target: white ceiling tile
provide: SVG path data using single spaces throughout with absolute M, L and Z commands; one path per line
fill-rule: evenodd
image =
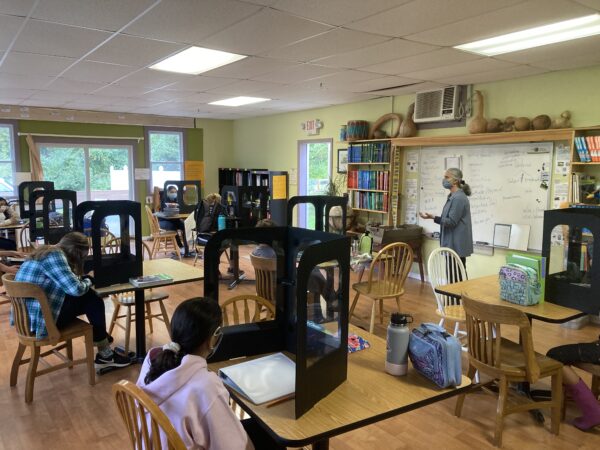
M 17 74 L 24 73 L 34 73 L 38 75 L 51 76 L 55 76 L 59 74 L 67 67 L 75 61 L 75 58 L 59 57 L 27 53 L 15 52 L 10 52 L 0 68 L 0 72 Z
M 473 61 L 469 61 L 461 63 L 442 66 L 408 73 L 404 74 L 406 77 L 425 80 L 438 80 L 461 75 L 465 75 L 495 70 L 499 70 L 511 68 L 515 66 L 515 64 L 490 58 L 482 58 Z
M 197 95 L 189 92 L 191 91 L 180 91 L 161 89 L 149 91 L 141 95 L 142 98 L 146 98 L 151 99 L 157 102 L 162 101 L 169 101 L 183 99 L 187 98 L 191 95 Z
M 92 103 L 75 102 L 77 101 L 73 102 L 67 102 L 62 106 L 67 109 L 68 109 L 84 111 L 99 111 L 99 105 Z
M 154 2 L 153 0 L 129 0 L 125 1 L 119 0 L 43 0 L 37 7 L 32 15 L 33 18 L 64 24 L 110 31 L 116 31 L 140 14 Z
M 523 77 L 536 75 L 547 72 L 545 69 L 523 65 L 510 68 L 479 73 L 476 73 L 437 80 L 440 82 L 448 85 L 459 84 L 466 84 L 485 83 L 509 79 L 513 79 Z
M 256 76 L 277 70 L 292 66 L 294 63 L 288 61 L 284 61 L 267 58 L 255 57 L 249 57 L 218 68 L 205 73 L 205 74 L 210 76 L 221 77 L 250 79 Z
M 42 89 L 46 85 L 54 80 L 54 78 L 32 74 L 12 74 L 0 73 L 0 87 L 5 88 L 12 88 L 35 89 Z
M 600 54 L 600 35 L 554 44 L 543 46 L 496 56 L 497 59 L 524 64 L 535 64 L 538 62 L 571 57 L 574 55 L 596 55 Z
M 335 29 L 287 46 L 269 51 L 263 56 L 286 60 L 305 62 L 368 46 L 383 42 L 390 38 L 373 34 L 342 29 Z
M 175 1 L 164 1 L 124 30 L 124 33 L 128 34 L 181 43 L 195 44 L 205 38 L 226 28 L 259 11 L 262 7 L 232 0 L 179 0 Z
M 157 102 L 150 99 L 144 99 L 139 97 L 133 98 L 128 98 L 124 97 L 116 100 L 110 105 L 115 106 L 120 106 L 130 108 L 146 107 L 151 106 L 156 104 Z
M 79 97 L 80 94 L 55 91 L 45 90 L 37 90 L 28 98 L 32 99 L 49 101 L 52 100 L 57 100 L 63 102 L 72 101 Z
M 71 80 L 63 78 L 57 78 L 46 88 L 52 91 L 69 93 L 88 94 L 96 90 L 106 85 L 104 84 L 91 82 L 87 81 L 83 81 Z
M 600 64 L 600 52 L 595 52 L 597 53 L 580 55 L 576 54 L 562 58 L 554 59 L 546 61 L 540 61 L 535 63 L 535 67 L 540 67 L 549 70 L 564 70 L 594 66 Z
M 299 64 L 294 66 L 276 71 L 256 77 L 255 78 L 256 80 L 273 82 L 274 83 L 295 83 L 319 77 L 340 71 L 335 69 L 309 64 Z
M 405 3 L 408 3 L 413 0 L 331 0 L 326 1 L 320 0 L 279 0 L 272 6 L 276 9 L 295 14 L 299 16 L 335 25 L 341 25 L 367 17 L 377 13 L 391 9 Z
M 86 57 L 87 61 L 88 60 L 139 67 L 145 67 L 165 58 L 185 48 L 185 45 L 170 43 L 120 34 L 108 42 Z
M 4 96 L 0 94 L 0 107 L 2 107 L 2 109 L 10 108 L 10 106 L 14 105 L 18 105 L 23 101 L 26 99 L 8 96 Z M 11 111 L 6 111 L 9 112 Z
M 351 88 L 352 92 L 360 93 L 361 92 L 366 93 L 394 88 L 398 89 L 403 86 L 410 85 L 421 82 L 422 81 L 409 78 L 389 76 L 369 80 L 354 84 Z
M 408 36 L 407 39 L 436 45 L 453 46 L 539 26 L 583 16 L 594 13 L 591 9 L 580 6 L 564 0 L 531 0 L 477 16 Z
M 63 78 L 80 81 L 88 81 L 105 84 L 113 82 L 138 69 L 128 66 L 90 61 L 85 61 L 85 60 L 76 64 L 62 75 Z
M 470 0 L 420 0 L 410 2 L 390 10 L 376 14 L 362 20 L 357 21 L 347 25 L 348 28 L 392 36 L 401 37 L 416 33 L 467 18 L 472 17 L 521 2 L 523 0 L 480 0 L 476 1 Z
M 598 11 L 600 11 L 600 0 L 574 0 L 574 1 L 583 5 L 594 9 Z
M 333 67 L 359 68 L 414 55 L 439 49 L 439 47 L 418 43 L 412 42 L 402 39 L 394 38 L 381 43 L 316 60 L 312 62 L 322 65 Z
M 121 86 L 138 86 L 145 87 L 149 89 L 156 89 L 171 84 L 191 79 L 196 76 L 155 70 L 151 69 L 142 69 L 142 70 L 135 72 L 118 81 L 117 84 Z
M 302 83 L 303 86 L 312 86 L 315 88 L 323 88 L 333 90 L 351 92 L 363 92 L 363 89 L 357 89 L 358 86 L 362 86 L 364 82 L 368 84 L 378 79 L 381 79 L 381 75 L 378 74 L 353 70 L 347 70 L 328 75 L 308 81 Z M 389 78 L 395 78 L 398 80 L 395 76 Z
M 16 41 L 15 46 L 13 50 L 17 51 L 57 56 L 62 56 L 78 58 L 82 56 L 108 38 L 111 34 L 106 32 L 44 22 L 37 20 L 29 20 Z
M 26 99 L 21 102 L 20 105 L 28 106 L 43 107 L 47 107 L 58 108 L 63 107 L 66 102 L 60 100 L 54 99 L 50 100 L 36 99 Z
M 25 99 L 29 97 L 36 92 L 32 89 L 9 88 L 5 88 L 3 83 L 0 83 L 0 97 L 7 97 Z
M 88 94 L 84 95 L 79 95 L 71 101 L 73 102 L 89 104 L 97 106 L 108 105 L 112 104 L 118 100 L 118 97 L 113 97 L 105 96 L 97 94 Z
M 225 95 L 229 97 L 250 95 L 258 91 L 281 86 L 281 84 L 260 81 L 248 80 L 241 80 L 225 86 L 215 88 L 207 91 L 209 93 Z
M 411 94 L 420 91 L 434 90 L 446 86 L 447 84 L 435 82 L 427 81 L 422 82 L 409 85 L 402 87 L 397 87 L 379 91 L 378 93 L 382 96 L 403 95 Z
M 0 14 L 5 14 L 23 16 L 27 16 L 33 5 L 36 0 L 2 0 L 0 3 Z
M 119 86 L 115 84 L 109 84 L 111 85 L 106 85 L 92 92 L 95 94 L 98 94 L 103 96 L 114 97 L 134 97 L 139 96 L 149 90 L 143 87 L 133 87 L 135 86 L 127 87 Z
M 198 75 L 193 77 L 176 83 L 166 88 L 181 91 L 190 91 L 197 92 L 206 91 L 214 88 L 231 84 L 237 80 L 230 78 L 221 78 Z
M 479 56 L 453 49 L 442 49 L 434 51 L 407 57 L 391 61 L 368 66 L 361 67 L 361 70 L 378 73 L 394 75 L 401 74 L 438 67 L 478 59 L 481 57 Z
M 199 43 L 201 46 L 247 55 L 255 55 L 262 54 L 272 49 L 290 44 L 330 30 L 330 26 L 293 16 L 271 9 L 263 9 L 258 13 L 229 27 Z
M 17 17 L 12 16 L 0 15 L 0 51 L 4 51 L 7 50 L 19 28 L 24 21 L 24 19 Z

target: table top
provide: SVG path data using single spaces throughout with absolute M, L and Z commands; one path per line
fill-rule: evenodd
M 161 273 L 167 274 L 173 278 L 173 282 L 169 282 L 162 284 L 143 287 L 138 289 L 148 289 L 157 287 L 203 280 L 204 278 L 204 273 L 203 269 L 178 261 L 168 258 L 160 258 L 162 259 L 147 260 L 143 261 L 143 275 L 153 275 Z M 123 283 L 94 289 L 99 295 L 103 296 L 129 291 L 136 289 L 131 283 Z
M 362 427 L 379 421 L 444 399 L 458 394 L 470 386 L 471 381 L 463 375 L 461 385 L 457 388 L 442 389 L 416 372 L 410 364 L 407 376 L 397 377 L 387 374 L 384 370 L 386 355 L 386 342 L 382 339 L 350 324 L 350 333 L 355 333 L 368 340 L 372 347 L 348 355 L 348 379 L 297 420 L 294 418 L 295 400 L 289 400 L 268 408 L 266 404 L 256 405 L 240 396 L 235 391 L 231 391 L 232 397 L 252 416 L 271 430 L 285 445 L 295 447 L 302 446 Z M 209 364 L 209 368 L 215 371 L 222 367 L 239 363 L 245 359 L 232 360 Z
M 28 220 L 24 220 L 24 221 L 20 223 L 18 222 L 14 224 L 0 226 L 0 230 L 19 229 L 28 226 Z
M 160 219 L 167 220 L 184 220 L 192 214 L 190 213 L 183 213 L 172 215 L 163 215 L 165 214 L 161 212 L 157 212 L 153 214 Z
M 581 311 L 552 303 L 547 300 L 536 305 L 526 306 L 514 304 L 500 299 L 500 287 L 497 274 L 451 284 L 438 286 L 435 291 L 444 294 L 459 296 L 464 293 L 471 297 L 483 302 L 513 307 L 522 311 L 529 317 L 547 322 L 558 323 L 565 322 L 584 315 Z

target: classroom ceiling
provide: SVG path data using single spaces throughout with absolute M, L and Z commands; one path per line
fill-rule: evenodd
M 419 91 L 446 85 L 488 82 L 600 64 L 600 35 L 493 57 L 482 57 L 452 49 L 456 45 L 545 24 L 600 12 L 600 0 L 198 0 L 0 0 L 0 104 L 222 119 L 233 119 L 315 108 Z M 191 45 L 249 55 L 244 60 L 198 75 L 186 75 L 150 70 L 148 66 Z M 240 95 L 272 98 L 268 102 L 234 108 L 207 104 L 213 101 Z

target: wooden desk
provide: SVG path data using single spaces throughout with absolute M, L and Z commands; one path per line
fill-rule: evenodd
M 158 287 L 204 280 L 204 270 L 172 259 L 165 258 L 163 259 L 147 260 L 143 262 L 143 275 L 153 275 L 161 273 L 167 274 L 173 278 L 173 282 L 145 287 L 135 287 L 130 283 L 123 283 L 94 289 L 97 294 L 103 297 L 114 294 L 131 291 L 135 291 L 136 337 L 136 358 L 143 360 L 146 354 L 145 335 L 145 320 L 140 319 L 145 317 L 144 290 Z
M 371 348 L 348 354 L 348 376 L 346 381 L 296 421 L 294 417 L 295 402 L 293 399 L 271 407 L 256 405 L 240 396 L 235 391 L 230 390 L 232 396 L 249 415 L 253 417 L 281 444 L 290 447 L 299 447 L 313 443 L 313 449 L 327 449 L 329 438 L 459 394 L 470 386 L 471 382 L 467 377 L 462 376 L 462 382 L 459 388 L 440 389 L 432 382 L 420 375 L 410 366 L 406 376 L 398 377 L 391 376 L 384 371 L 386 355 L 386 344 L 384 340 L 352 325 L 349 332 L 357 334 L 369 341 Z M 216 371 L 221 367 L 239 363 L 242 359 L 208 364 L 211 370 Z
M 436 291 L 442 294 L 451 295 L 459 297 L 464 293 L 480 301 L 488 303 L 514 307 L 523 312 L 530 318 L 552 323 L 562 323 L 585 315 L 586 314 L 578 310 L 562 306 L 545 301 L 536 305 L 528 306 L 517 305 L 500 299 L 500 288 L 497 274 L 436 287 Z
M 191 214 L 192 213 L 184 213 L 172 215 L 165 215 L 165 214 L 161 212 L 157 212 L 153 214 L 158 218 L 162 220 L 184 220 L 188 218 Z

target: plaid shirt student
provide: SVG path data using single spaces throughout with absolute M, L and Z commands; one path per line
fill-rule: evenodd
M 92 282 L 88 279 L 81 280 L 72 272 L 65 255 L 61 250 L 56 249 L 40 260 L 26 260 L 21 266 L 15 277 L 15 281 L 34 283 L 41 287 L 46 294 L 54 320 L 56 320 L 61 310 L 66 294 L 73 296 L 81 296 L 89 290 Z M 25 302 L 28 311 L 31 331 L 35 333 L 37 338 L 48 336 L 40 305 L 36 300 L 30 299 Z

